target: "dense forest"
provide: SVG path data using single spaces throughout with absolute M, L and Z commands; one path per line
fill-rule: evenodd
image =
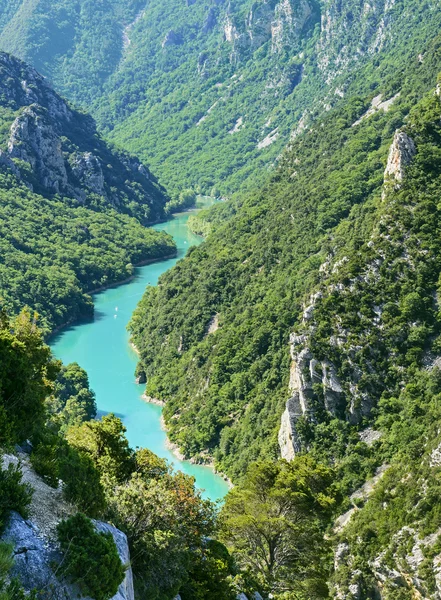
M 313 130 L 294 143 L 266 188 L 237 201 L 234 209 L 224 204 L 202 214 L 200 227 L 212 230 L 206 242 L 162 277 L 159 287 L 148 289 L 131 322 L 131 331 L 141 354 L 141 366 L 148 376 L 147 393 L 166 402 L 164 413 L 171 439 L 188 455 L 203 461 L 213 455 L 218 466 L 239 483 L 226 507 L 247 483 L 256 460 L 277 460 L 280 418 L 290 394 L 303 402 L 302 413 L 292 415 L 290 442 L 295 454 L 305 455 L 334 471 L 328 534 L 336 550 L 334 572 L 328 579 L 332 597 L 401 599 L 414 598 L 415 590 L 429 598 L 438 598 L 439 514 L 439 322 L 438 290 L 441 271 L 438 222 L 441 133 L 440 126 L 441 104 L 436 78 L 426 76 L 439 68 L 439 40 L 409 69 L 403 87 L 388 111 L 369 111 L 369 99 L 358 98 L 317 123 Z M 405 140 L 412 152 L 405 160 L 398 140 Z M 393 97 L 399 90 L 389 88 L 384 98 Z M 235 550 L 240 553 L 241 541 L 233 536 Z M 420 101 L 418 97 L 427 85 L 433 86 Z M 315 590 L 319 597 L 327 597 L 328 592 Z
M 53 82 L 57 89 L 74 102 L 90 109 L 110 139 L 147 161 L 175 200 L 183 189 L 216 196 L 228 196 L 266 178 L 267 173 L 291 138 L 308 128 L 318 115 L 367 88 L 357 72 L 365 66 L 369 72 L 369 84 L 379 83 L 388 75 L 399 78 L 400 68 L 421 52 L 426 42 L 437 33 L 441 22 L 437 1 L 413 0 L 362 2 L 355 0 L 305 0 L 282 2 L 211 2 L 207 0 L 127 1 L 103 0 L 98 4 L 89 0 L 42 0 L 38 1 L 6 0 L 0 8 L 0 47 L 29 61 Z
M 320 266 L 343 245 L 339 252 L 346 262 L 368 240 L 382 204 L 381 193 L 388 152 L 396 130 L 405 123 L 420 94 L 435 85 L 439 62 L 439 39 L 427 48 L 423 64 L 416 58 L 401 77 L 402 87 L 398 88 L 387 82 L 367 97 L 354 97 L 346 106 L 328 114 L 309 132 L 294 142 L 270 181 L 259 192 L 238 197 L 234 203 L 218 205 L 194 220 L 211 227 L 212 231 L 204 245 L 191 250 L 187 258 L 162 277 L 160 287 L 148 289 L 133 317 L 130 326 L 133 338 L 141 354 L 141 365 L 148 377 L 147 394 L 167 402 L 164 412 L 171 439 L 179 444 L 187 456 L 215 456 L 219 468 L 235 478 L 241 477 L 252 460 L 278 456 L 277 437 L 281 415 L 287 399 L 290 367 L 289 337 L 302 315 L 302 306 L 321 279 Z M 385 100 L 396 97 L 388 111 L 380 110 L 357 122 L 368 111 L 373 97 L 380 94 Z M 332 297 L 330 312 L 337 310 Z
M 90 318 L 93 314 L 93 302 L 87 293 L 133 276 L 135 265 L 174 254 L 174 241 L 164 233 L 158 233 L 143 227 L 146 223 L 165 218 L 165 206 L 169 198 L 146 168 L 130 155 L 115 151 L 99 137 L 92 119 L 86 114 L 72 110 L 33 69 L 6 54 L 0 53 L 0 132 L 0 285 L 2 306 L 11 313 L 18 313 L 24 305 L 39 313 L 41 326 L 48 332 L 65 323 L 80 318 Z
M 135 588 L 128 600 L 326 600 L 438 600 L 441 596 L 440 284 L 441 82 L 440 4 L 434 0 L 288 0 L 268 2 L 177 1 L 5 0 L 0 8 L 0 47 L 32 62 L 70 101 L 91 111 L 95 119 L 62 99 L 36 70 L 0 51 L 0 481 L 0 599 L 49 599 L 50 593 L 13 577 L 20 557 L 5 537 L 12 524 L 36 518 L 41 489 L 57 498 L 58 522 L 50 531 L 56 550 L 48 562 L 65 595 L 111 600 L 131 572 Z M 206 238 L 146 291 L 128 326 L 139 356 L 137 374 L 146 384 L 146 396 L 161 404 L 169 438 L 189 460 L 213 465 L 235 484 L 220 504 L 204 499 L 193 480 L 147 449 L 130 447 L 122 420 L 112 413 L 98 418 L 97 400 L 82 366 L 57 362 L 43 340 L 60 325 L 94 315 L 90 292 L 132 277 L 136 265 L 177 253 L 172 238 L 147 226 L 194 204 L 197 193 L 231 198 L 190 217 L 190 229 Z M 131 559 L 125 561 L 110 528 L 115 528 L 127 543 Z M 150 164 L 158 179 L 129 150 Z

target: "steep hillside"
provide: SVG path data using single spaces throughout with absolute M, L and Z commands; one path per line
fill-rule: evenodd
M 7 0 L 0 9 L 0 46 L 29 60 L 51 78 L 56 87 L 79 105 L 90 106 L 101 127 L 114 141 L 147 160 L 173 195 L 188 187 L 203 193 L 230 195 L 249 179 L 263 178 L 289 140 L 310 125 L 316 117 L 354 93 L 367 94 L 378 87 L 387 74 L 394 75 L 397 85 L 409 60 L 423 51 L 425 45 L 438 31 L 441 19 L 437 1 L 408 0 L 363 2 L 351 0 L 295 0 L 223 3 L 204 0 L 130 1 L 123 6 L 112 0 L 106 0 L 98 4 L 89 1 Z M 358 77 L 358 69 L 370 64 L 370 80 Z
M 116 152 L 98 136 L 93 119 L 86 114 L 75 111 L 51 89 L 47 82 L 34 70 L 8 54 L 0 53 L 0 193 L 1 201 L 0 284 L 2 304 L 9 312 L 17 312 L 25 305 L 41 314 L 44 328 L 52 329 L 75 318 L 92 315 L 93 307 L 88 291 L 131 277 L 135 264 L 172 254 L 175 250 L 173 240 L 164 234 L 159 234 L 143 227 L 149 222 L 164 218 L 167 195 L 144 165 L 128 154 Z
M 148 378 L 147 393 L 167 401 L 164 412 L 171 437 L 189 455 L 204 460 L 210 453 L 240 484 L 225 506 L 237 517 L 250 511 L 250 475 L 245 476 L 246 493 L 241 491 L 242 478 L 252 460 L 281 456 L 297 465 L 302 454 L 334 468 L 334 518 L 329 518 L 326 539 L 334 548 L 334 564 L 322 562 L 329 570 L 330 596 L 342 600 L 387 600 L 436 599 L 441 597 L 440 556 L 440 332 L 439 291 L 441 268 L 439 187 L 441 174 L 441 85 L 428 75 L 440 68 L 438 40 L 407 72 L 399 97 L 375 111 L 378 100 L 356 98 L 315 125 L 314 129 L 298 138 L 284 157 L 276 174 L 260 194 L 242 198 L 231 207 L 221 205 L 203 217 L 213 230 L 206 242 L 162 278 L 160 287 L 149 289 L 132 319 L 131 328 Z M 252 553 L 235 540 L 235 548 L 249 558 Z M 308 597 L 328 597 L 324 590 Z M 431 79 L 433 88 L 420 97 Z
M 167 401 L 164 413 L 171 439 L 179 444 L 188 456 L 204 455 L 208 451 L 229 474 L 239 478 L 250 462 L 260 457 L 279 455 L 278 434 L 290 384 L 289 337 L 302 323 L 302 305 L 310 306 L 309 298 L 329 268 L 330 255 L 337 254 L 343 278 L 355 259 L 359 248 L 369 242 L 375 223 L 380 219 L 385 206 L 382 196 L 384 173 L 395 132 L 403 126 L 422 92 L 435 84 L 439 63 L 439 39 L 427 51 L 423 63 L 416 57 L 404 76 L 399 96 L 385 81 L 383 100 L 395 99 L 378 110 L 370 110 L 373 94 L 366 98 L 355 98 L 317 123 L 313 129 L 296 140 L 269 183 L 256 194 L 251 194 L 233 203 L 235 213 L 224 225 L 218 215 L 231 210 L 227 205 L 215 207 L 212 233 L 204 244 L 193 251 L 170 272 L 164 275 L 158 288 L 149 289 L 134 315 L 131 325 L 132 334 L 141 354 L 141 365 L 148 377 L 147 394 Z M 352 395 L 352 380 L 335 401 L 334 414 L 344 419 L 353 399 L 351 422 L 358 423 L 375 403 L 389 381 L 384 381 L 388 366 L 379 361 L 377 378 L 362 361 L 363 382 Z M 316 361 L 331 361 L 339 347 L 324 350 L 322 337 L 335 338 L 331 325 L 338 330 L 339 318 L 332 313 L 341 301 L 344 319 L 350 319 L 348 307 L 333 294 L 325 305 L 328 314 L 312 336 L 312 356 L 305 357 L 304 331 L 299 329 L 294 340 L 293 360 L 298 356 L 300 374 Z M 431 335 L 432 317 L 430 311 L 424 318 L 425 327 L 412 334 L 420 348 Z M 376 382 L 375 398 L 360 410 L 359 395 Z M 421 355 L 408 340 L 409 363 L 400 363 L 396 368 L 398 373 L 414 360 L 420 365 Z M 314 379 L 310 387 L 314 390 L 312 404 L 317 403 L 325 380 Z M 347 358 L 341 357 L 327 375 L 333 382 L 332 369 L 343 368 L 347 379 Z M 371 340 L 368 328 L 357 361 L 361 361 Z M 388 339 L 384 344 L 390 353 L 396 341 Z M 357 297 L 353 305 L 359 308 L 361 300 Z M 410 223 L 402 226 L 410 234 Z M 383 352 L 378 344 L 378 361 Z M 362 254 L 358 260 L 367 261 Z

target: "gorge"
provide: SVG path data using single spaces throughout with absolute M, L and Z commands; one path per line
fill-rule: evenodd
M 127 437 L 132 447 L 147 447 L 159 456 L 167 459 L 186 474 L 195 477 L 197 487 L 204 490 L 204 496 L 214 500 L 222 499 L 228 490 L 228 484 L 209 467 L 195 464 L 177 459 L 167 446 L 166 435 L 161 426 L 161 407 L 141 400 L 145 385 L 136 383 L 134 374 L 137 361 L 136 353 L 130 345 L 126 326 L 147 285 L 156 285 L 159 276 L 170 268 L 185 255 L 189 247 L 200 244 L 203 239 L 191 233 L 187 226 L 187 219 L 193 212 L 179 214 L 167 222 L 152 226 L 157 231 L 164 231 L 170 234 L 176 242 L 178 253 L 176 258 L 156 262 L 137 269 L 134 279 L 129 283 L 113 287 L 94 296 L 95 316 L 93 321 L 72 326 L 56 335 L 50 343 L 54 354 L 66 364 L 76 362 L 88 372 L 91 385 L 96 394 L 99 414 L 112 412 L 122 419 L 127 429 Z

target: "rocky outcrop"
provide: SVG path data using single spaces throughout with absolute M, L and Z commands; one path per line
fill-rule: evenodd
M 81 153 L 75 152 L 66 160 L 61 138 L 57 122 L 53 122 L 49 115 L 48 110 L 34 104 L 24 109 L 21 115 L 17 117 L 11 127 L 11 131 L 8 143 L 8 155 L 4 155 L 3 163 L 11 168 L 15 175 L 20 175 L 20 168 L 15 165 L 12 159 L 16 159 L 28 164 L 32 172 L 33 177 L 41 188 L 50 193 L 61 194 L 76 198 L 80 203 L 85 201 L 87 192 L 91 192 L 107 198 L 105 187 L 105 179 L 99 159 L 90 152 Z
M 354 600 L 369 597 L 363 589 L 363 583 L 368 578 L 374 582 L 373 587 L 376 591 L 375 596 L 378 600 L 395 598 L 401 597 L 400 590 L 410 592 L 409 597 L 422 599 L 441 600 L 441 555 L 437 553 L 428 560 L 428 555 L 439 541 L 441 529 L 421 539 L 418 531 L 414 527 L 405 526 L 391 538 L 388 547 L 372 560 L 363 573 L 353 566 L 354 561 L 350 546 L 347 542 L 343 542 L 338 545 L 334 554 L 334 565 L 337 575 L 342 572 L 345 583 L 334 587 L 333 597 L 344 600 Z M 432 573 L 432 581 L 428 586 L 427 573 Z M 424 571 L 419 570 L 426 562 Z
M 21 115 L 17 117 L 12 125 L 8 146 L 8 152 L 11 159 L 18 159 L 29 164 L 33 173 L 41 184 L 48 192 L 59 193 L 68 189 L 68 177 L 60 138 L 55 131 L 46 110 L 34 104 L 24 109 Z
M 293 0 L 282 0 L 276 6 L 274 16 L 274 20 L 271 25 L 272 52 L 281 52 L 284 47 L 289 44 L 298 43 L 300 39 L 305 27 L 313 15 L 312 6 L 308 0 L 301 0 L 297 2 L 293 2 Z
M 360 2 L 355 5 L 345 2 L 337 2 L 333 0 L 325 0 L 322 4 L 321 23 L 321 32 L 317 50 L 319 67 L 323 72 L 328 83 L 340 74 L 360 61 L 363 57 L 372 55 L 382 50 L 389 41 L 394 42 L 391 33 L 394 20 L 400 17 L 397 11 L 393 11 L 395 0 L 380 0 L 376 2 Z
M 136 377 L 136 383 L 139 384 L 145 385 L 147 382 L 147 378 L 146 374 L 144 370 L 140 370 L 142 371 L 138 371 Z
M 135 596 L 134 592 L 133 577 L 132 569 L 130 567 L 130 553 L 127 536 L 121 531 L 109 524 L 101 521 L 94 521 L 96 530 L 103 533 L 110 533 L 114 540 L 122 564 L 129 567 L 126 572 L 125 578 L 119 587 L 117 594 L 111 600 L 134 600 Z
M 45 78 L 41 76 L 38 72 L 9 54 L 0 51 L 0 81 L 7 85 L 1 85 L 0 96 L 11 108 L 15 109 L 35 104 L 46 107 L 50 115 L 56 120 L 60 122 L 66 121 L 69 122 L 74 118 L 74 114 L 63 99 L 52 89 Z
M 72 159 L 71 165 L 73 174 L 78 178 L 82 185 L 92 192 L 101 196 L 107 197 L 105 186 L 105 180 L 100 160 L 90 152 L 86 152 L 82 154 L 75 153 Z
M 202 29 L 203 34 L 204 33 L 209 33 L 213 30 L 217 23 L 217 16 L 214 7 L 210 7 Z
M 397 131 L 395 134 L 394 139 L 389 152 L 388 160 L 385 172 L 385 183 L 393 181 L 397 187 L 403 181 L 405 174 L 405 169 L 411 162 L 416 153 L 416 149 L 414 141 L 403 131 Z
M 173 30 L 169 30 L 165 36 L 162 42 L 162 47 L 164 48 L 168 46 L 178 45 L 182 45 L 183 43 L 183 39 L 182 34 L 179 33 Z
M 62 560 L 62 555 L 55 541 L 44 537 L 32 521 L 23 519 L 19 514 L 14 512 L 11 516 L 9 522 L 3 535 L 2 540 L 10 543 L 13 549 L 14 562 L 11 575 L 19 579 L 26 592 L 37 590 L 38 598 L 43 600 L 72 598 L 83 599 L 76 586 L 57 577 L 57 566 Z M 95 521 L 96 530 L 102 532 L 111 534 L 116 544 L 121 561 L 125 565 L 130 565 L 130 556 L 127 538 L 125 534 L 107 523 Z M 133 576 L 130 566 L 126 572 L 125 578 L 112 600 L 134 600 Z
M 298 397 L 294 396 L 287 401 L 285 410 L 282 416 L 280 430 L 279 428 L 278 440 L 281 458 L 291 462 L 301 450 L 301 445 L 296 427 L 297 422 L 304 414 L 301 408 Z
M 81 598 L 79 590 L 68 582 L 60 580 L 57 576 L 57 566 L 63 558 L 58 546 L 56 529 L 59 522 L 75 513 L 75 508 L 65 502 L 60 488 L 56 489 L 50 487 L 33 471 L 28 457 L 22 453 L 16 455 L 4 455 L 3 460 L 3 467 L 10 465 L 20 465 L 23 473 L 22 480 L 31 486 L 34 491 L 29 513 L 29 520 L 24 519 L 17 513 L 13 512 L 1 539 L 11 544 L 13 548 L 14 563 L 11 575 L 20 580 L 26 591 L 37 589 L 40 599 L 47 600 L 73 598 Z M 126 535 L 111 525 L 101 521 L 94 521 L 97 531 L 112 533 L 122 563 L 127 566 L 126 576 L 113 600 L 134 600 L 133 575 L 130 566 L 130 553 Z
M 341 383 L 339 379 L 335 365 L 329 360 L 316 360 L 308 346 L 308 336 L 293 334 L 290 339 L 291 356 L 292 360 L 290 373 L 289 390 L 290 397 L 283 413 L 278 437 L 281 456 L 287 460 L 292 460 L 301 449 L 301 442 L 297 432 L 296 424 L 301 417 L 306 417 L 314 421 L 316 410 L 325 410 L 333 415 L 337 415 L 341 410 L 345 397 Z M 313 304 L 306 307 L 304 311 L 304 321 L 309 320 L 313 313 Z M 317 300 L 320 296 L 314 296 L 313 301 Z
M 293 52 L 293 46 L 299 45 L 306 27 L 313 22 L 315 14 L 312 3 L 308 0 L 282 0 L 275 5 L 269 2 L 254 2 L 245 18 L 244 23 L 233 15 L 229 6 L 222 22 L 224 40 L 232 46 L 230 57 L 231 62 L 237 63 L 246 55 L 270 41 L 272 45 L 272 52 L 280 52 L 283 48 L 290 47 L 290 52 Z
M 274 14 L 270 4 L 264 3 L 254 3 L 246 18 L 246 30 L 251 48 L 257 48 L 268 41 L 271 37 L 271 33 L 272 21 Z
M 19 178 L 20 176 L 20 172 L 13 161 L 11 159 L 7 153 L 2 150 L 0 150 L 0 164 L 11 172 L 17 177 Z
M 84 204 L 91 193 L 97 195 L 116 208 L 140 218 L 145 217 L 145 223 L 156 221 L 164 216 L 164 207 L 168 198 L 148 169 L 136 159 L 127 154 L 114 152 L 97 134 L 95 122 L 88 115 L 75 111 L 49 87 L 45 79 L 23 62 L 0 51 L 0 102 L 14 110 L 17 116 L 11 123 L 10 132 L 5 149 L 0 150 L 0 168 L 8 170 L 36 193 L 48 196 L 55 194 L 75 199 Z

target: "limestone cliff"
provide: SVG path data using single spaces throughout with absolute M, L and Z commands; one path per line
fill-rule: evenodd
M 92 118 L 73 109 L 51 89 L 46 80 L 33 69 L 5 53 L 0 53 L 0 109 L 14 115 L 7 138 L 0 141 L 0 167 L 11 172 L 33 190 L 46 195 L 57 195 L 72 198 L 83 204 L 90 202 L 92 197 L 99 197 L 100 201 L 137 217 L 144 222 L 154 221 L 164 217 L 164 208 L 167 198 L 165 193 L 145 166 L 133 157 L 113 151 L 99 136 Z
M 289 398 L 282 416 L 279 434 L 279 445 L 282 458 L 292 460 L 302 447 L 297 425 L 301 419 L 314 423 L 325 415 L 342 418 L 353 424 L 359 424 L 370 415 L 385 384 L 386 374 L 378 365 L 382 364 L 381 354 L 385 351 L 384 328 L 383 319 L 388 317 L 385 308 L 389 299 L 382 296 L 382 277 L 386 276 L 387 271 L 402 268 L 413 269 L 412 250 L 406 247 L 406 237 L 399 242 L 405 226 L 386 213 L 373 232 L 366 246 L 366 260 L 353 275 L 349 275 L 344 268 L 348 260 L 347 256 L 329 257 L 320 268 L 322 283 L 319 290 L 305 303 L 302 321 L 290 339 L 290 347 L 292 360 L 289 387 Z M 398 190 L 404 179 L 406 171 L 417 151 L 417 146 L 407 131 L 396 131 L 390 148 L 384 176 L 382 199 L 387 204 L 389 193 Z M 340 313 L 341 307 L 349 305 L 356 306 L 367 289 L 374 297 L 368 314 L 358 312 L 356 316 L 356 335 L 344 322 L 344 315 Z M 317 333 L 324 304 L 332 301 L 334 307 L 332 315 L 328 315 L 328 327 L 332 332 L 325 340 L 319 339 Z

